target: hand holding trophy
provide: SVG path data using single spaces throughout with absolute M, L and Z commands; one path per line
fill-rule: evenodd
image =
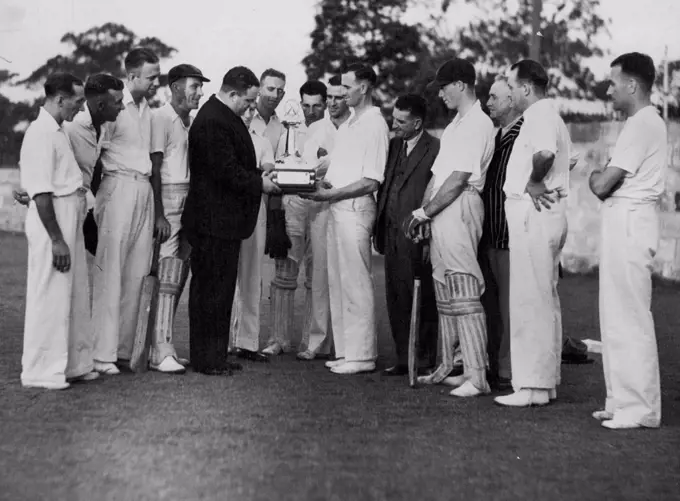
M 299 104 L 293 100 L 288 100 L 284 106 L 284 114 L 281 122 L 286 129 L 286 138 L 285 151 L 282 157 L 276 160 L 273 172 L 273 179 L 283 192 L 289 194 L 295 194 L 305 192 L 311 192 L 315 190 L 316 177 L 314 168 L 306 164 L 297 152 L 297 143 L 298 127 L 304 120 Z

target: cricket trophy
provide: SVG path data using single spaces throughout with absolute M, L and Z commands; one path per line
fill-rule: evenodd
M 276 160 L 273 179 L 280 188 L 284 194 L 291 194 L 315 191 L 316 174 L 314 167 L 308 165 L 299 155 L 297 148 L 297 141 L 299 132 L 298 127 L 304 120 L 299 104 L 293 100 L 288 100 L 284 106 L 284 113 L 281 122 L 286 129 L 286 138 L 285 151 L 282 157 Z

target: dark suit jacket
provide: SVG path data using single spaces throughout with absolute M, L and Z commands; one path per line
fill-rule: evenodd
M 439 151 L 440 144 L 439 139 L 432 137 L 428 132 L 424 132 L 413 151 L 407 156 L 407 168 L 405 174 L 399 180 L 395 179 L 396 162 L 402 140 L 394 137 L 390 142 L 384 182 L 379 189 L 377 202 L 378 206 L 376 223 L 374 227 L 374 239 L 378 251 L 383 255 L 385 247 L 385 232 L 387 201 L 390 194 L 397 195 L 399 202 L 399 221 L 403 221 L 410 213 L 421 206 L 424 193 L 431 176 L 431 168 Z
M 200 109 L 189 131 L 190 187 L 182 217 L 182 226 L 190 239 L 199 235 L 225 239 L 246 239 L 254 232 L 261 198 L 262 180 L 256 164 L 256 155 L 251 137 L 242 119 L 213 95 Z

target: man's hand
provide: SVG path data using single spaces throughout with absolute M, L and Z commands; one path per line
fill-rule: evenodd
M 30 203 L 30 198 L 27 192 L 23 191 L 12 190 L 14 201 L 22 205 L 26 206 Z
M 420 224 L 416 227 L 415 233 L 412 238 L 413 243 L 420 243 L 418 242 L 429 240 L 431 237 L 431 222 L 427 221 Z
M 548 190 L 542 181 L 537 183 L 529 181 L 526 187 L 526 191 L 531 197 L 537 211 L 541 212 L 541 205 L 550 210 L 552 204 L 559 200 L 560 194 L 555 192 L 554 190 Z
M 316 182 L 316 189 L 314 192 L 306 193 L 301 193 L 300 196 L 302 198 L 317 201 L 329 201 L 334 194 L 333 187 L 331 183 L 325 180 L 321 180 Z
M 319 147 L 317 151 L 317 158 L 322 158 L 323 156 L 327 156 L 328 154 L 327 150 L 321 147 Z
M 70 270 L 71 262 L 70 251 L 68 246 L 64 240 L 62 239 L 53 241 L 52 246 L 53 261 L 53 265 L 56 270 L 60 272 L 67 272 Z
M 407 216 L 402 224 L 403 229 L 406 237 L 413 240 L 416 236 L 417 232 L 419 226 L 426 222 L 430 222 L 430 218 L 425 214 L 423 207 L 415 210 L 408 216 Z
M 277 194 L 281 192 L 280 187 L 271 179 L 274 173 L 270 171 L 271 172 L 265 172 L 262 176 L 262 191 L 267 194 Z
M 165 242 L 169 238 L 171 234 L 171 226 L 163 214 L 161 214 L 156 217 L 154 232 L 154 236 L 159 239 L 161 243 Z
M 382 255 L 383 254 L 378 247 L 377 241 L 375 236 L 372 236 L 371 239 L 372 244 L 373 248 L 377 253 Z

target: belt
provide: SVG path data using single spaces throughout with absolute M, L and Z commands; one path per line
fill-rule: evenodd
M 625 206 L 632 207 L 630 206 L 641 207 L 656 207 L 656 201 L 646 201 L 635 199 L 623 197 L 610 197 L 603 201 L 603 205 L 610 207 L 617 206 Z
M 143 182 L 149 182 L 150 176 L 142 174 L 138 172 L 128 171 L 122 171 L 119 170 L 115 171 L 107 171 L 103 173 L 103 177 L 110 177 L 124 179 L 128 179 Z
M 161 189 L 161 193 L 188 193 L 189 189 L 189 183 L 168 183 L 166 184 L 162 184 Z
M 76 195 L 84 195 L 87 191 L 87 189 L 81 186 L 82 187 L 79 187 L 75 190 L 71 192 L 63 194 L 58 195 L 54 194 L 51 196 L 54 198 L 64 198 Z

